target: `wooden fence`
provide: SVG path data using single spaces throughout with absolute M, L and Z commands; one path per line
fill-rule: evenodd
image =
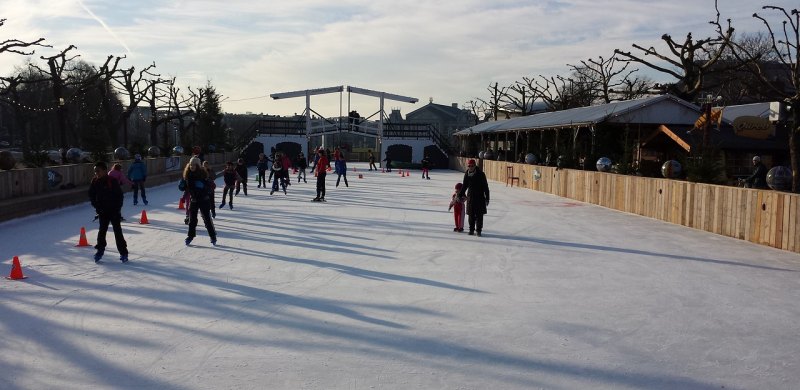
M 719 234 L 781 249 L 800 253 L 800 231 L 798 213 L 800 205 L 800 194 L 714 185 L 675 180 L 622 175 L 592 171 L 575 170 L 524 164 L 483 160 L 482 165 L 488 179 L 505 183 L 507 178 L 507 167 L 513 167 L 513 176 L 519 177 L 518 186 L 563 197 Z M 467 159 L 455 158 L 451 160 L 451 167 L 464 171 Z
M 93 164 L 89 163 L 75 164 L 39 168 L 17 169 L 0 171 L 0 200 L 31 196 L 61 190 L 61 186 L 78 187 L 89 184 L 93 176 Z M 167 168 L 167 158 L 145 158 L 144 161 L 147 165 L 148 176 L 153 176 L 165 173 Z M 235 153 L 215 153 L 206 155 L 206 159 L 214 166 L 218 166 L 226 161 L 235 159 Z M 48 179 L 50 172 L 57 173 L 61 178 L 60 182 L 52 187 Z M 123 173 L 127 173 L 128 168 L 133 160 L 109 162 L 109 169 L 113 163 L 121 163 Z M 181 156 L 178 165 L 179 171 L 188 161 L 190 156 Z

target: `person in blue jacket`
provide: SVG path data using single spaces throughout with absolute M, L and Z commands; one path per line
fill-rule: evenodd
M 147 176 L 147 166 L 142 160 L 141 154 L 136 154 L 134 161 L 128 169 L 128 179 L 132 182 L 133 198 L 133 204 L 138 206 L 138 200 L 139 190 L 141 190 L 141 197 L 144 204 L 147 205 L 148 203 L 146 196 L 144 184 Z

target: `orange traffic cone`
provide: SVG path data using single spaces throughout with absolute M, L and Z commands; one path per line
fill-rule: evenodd
M 358 174 L 358 178 L 361 179 L 363 179 L 363 175 L 362 174 Z
M 385 168 L 382 168 L 381 171 L 381 173 L 385 173 Z
M 181 197 L 179 203 L 178 209 L 181 210 L 185 210 L 185 202 L 184 197 Z
M 139 223 L 142 224 L 149 224 L 149 223 L 146 212 L 145 210 L 142 210 L 141 218 Z
M 86 235 L 85 227 L 81 227 L 80 231 L 80 235 L 79 242 L 76 246 L 77 247 L 81 247 L 90 246 L 90 245 L 87 240 Z
M 405 176 L 407 177 L 411 175 L 410 174 L 408 170 L 405 172 Z
M 14 280 L 18 280 L 27 278 L 28 277 L 24 276 L 22 271 L 20 262 L 18 258 L 18 256 L 14 256 L 13 260 L 12 269 L 9 276 L 8 275 L 7 279 Z
M 402 169 L 398 169 L 398 172 L 402 177 L 403 173 Z

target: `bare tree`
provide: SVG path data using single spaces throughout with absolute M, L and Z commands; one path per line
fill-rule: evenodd
M 22 49 L 39 46 L 37 47 L 53 47 L 42 43 L 46 39 L 42 38 L 38 38 L 36 41 L 28 42 L 16 39 L 8 39 L 0 42 L 0 53 L 8 52 L 13 53 L 29 56 L 34 54 L 34 50 L 26 51 Z M 2 27 L 7 19 L 3 18 L 4 19 L 0 19 L 0 27 Z
M 500 102 L 503 106 L 503 108 L 515 110 L 520 113 L 521 116 L 525 116 L 529 115 L 531 106 L 538 95 L 538 91 L 525 83 L 517 81 L 513 84 L 505 88 L 503 93 L 500 98 Z
M 627 70 L 631 62 L 625 61 L 619 61 L 616 56 L 606 59 L 602 55 L 596 59 L 581 60 L 581 65 L 577 65 L 567 64 L 572 70 L 575 75 L 579 75 L 586 80 L 591 80 L 590 84 L 594 89 L 593 94 L 597 96 L 603 103 L 609 103 L 618 100 L 629 100 L 643 95 L 642 89 L 646 91 L 651 85 L 648 78 L 634 76 L 638 69 Z M 620 67 L 618 62 L 622 62 L 625 64 Z
M 120 120 L 123 129 L 122 140 L 122 144 L 128 148 L 128 133 L 129 119 L 134 113 L 138 109 L 138 105 L 142 102 L 146 95 L 148 82 L 148 77 L 157 77 L 159 76 L 151 71 L 157 66 L 154 63 L 136 72 L 135 67 L 119 70 L 112 79 L 117 89 L 121 91 L 126 100 Z
M 771 45 L 770 55 L 781 65 L 779 70 L 785 71 L 784 78 L 770 78 L 765 70 L 763 62 L 758 61 L 764 54 L 757 51 L 752 52 L 743 45 L 735 45 L 734 55 L 743 62 L 747 64 L 747 69 L 786 103 L 790 108 L 790 122 L 789 143 L 792 174 L 793 175 L 792 192 L 798 192 L 800 187 L 800 127 L 800 12 L 797 8 L 789 10 L 781 7 L 773 6 L 765 6 L 761 9 L 777 13 L 784 18 L 779 29 L 775 29 L 772 24 L 759 14 L 754 12 L 753 17 L 760 20 L 768 30 Z M 781 80 L 789 80 L 791 86 L 785 86 Z
M 597 96 L 593 93 L 596 87 L 591 80 L 587 80 L 581 75 L 573 75 L 577 78 L 559 76 L 553 76 L 547 77 L 539 74 L 538 78 L 522 78 L 525 82 L 538 92 L 538 98 L 542 99 L 550 110 L 555 111 L 587 106 L 591 105 Z
M 491 84 L 486 88 L 490 93 L 490 97 L 487 102 L 481 99 L 477 99 L 486 106 L 488 111 L 492 113 L 492 117 L 494 120 L 498 120 L 498 115 L 502 101 L 502 97 L 506 94 L 508 87 L 498 88 L 499 85 L 496 81 L 493 86 Z
M 464 108 L 472 113 L 475 119 L 475 125 L 479 124 L 482 121 L 486 120 L 487 115 L 488 111 L 486 103 L 481 100 L 477 98 L 475 100 L 471 100 L 465 103 Z
M 644 56 L 639 56 L 615 48 L 615 55 L 620 56 L 620 60 L 631 62 L 637 62 L 657 71 L 673 76 L 679 82 L 669 85 L 669 92 L 687 101 L 693 101 L 697 95 L 703 88 L 704 77 L 708 72 L 722 71 L 722 69 L 712 67 L 720 60 L 731 40 L 734 30 L 730 25 L 730 20 L 727 21 L 728 26 L 724 31 L 720 21 L 720 11 L 715 0 L 716 20 L 708 22 L 716 27 L 717 36 L 698 40 L 694 40 L 690 31 L 683 42 L 675 41 L 670 34 L 663 34 L 661 38 L 666 44 L 670 54 L 661 54 L 653 47 L 646 48 L 636 44 L 631 45 L 642 52 Z M 672 69 L 647 60 L 647 56 L 652 56 L 659 60 L 664 61 L 676 69 Z

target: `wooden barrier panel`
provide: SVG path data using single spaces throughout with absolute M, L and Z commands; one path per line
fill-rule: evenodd
M 76 187 L 89 184 L 93 176 L 93 163 L 83 163 L 81 164 L 64 165 L 39 168 L 17 169 L 0 171 L 0 200 L 30 196 L 60 190 L 62 186 Z M 147 165 L 148 175 L 154 175 L 166 172 L 166 157 L 146 158 L 144 160 Z M 218 165 L 231 160 L 235 160 L 236 154 L 232 152 L 207 154 L 206 159 L 213 165 Z M 48 185 L 48 177 L 49 171 L 60 175 L 61 181 L 55 186 Z M 133 160 L 125 160 L 123 161 L 113 161 L 109 163 L 109 168 L 115 163 L 121 163 L 123 173 L 126 173 Z M 188 161 L 190 156 L 181 156 L 178 166 L 179 171 Z
M 650 178 L 591 171 L 583 171 L 500 161 L 483 160 L 481 163 L 489 181 L 505 182 L 506 166 L 514 166 L 514 172 L 519 172 L 520 187 L 551 194 L 620 211 L 626 212 L 790 251 L 800 253 L 800 219 L 797 215 L 800 207 L 800 194 L 705 184 L 668 179 Z M 466 158 L 451 158 L 451 168 L 463 171 L 466 167 Z M 541 178 L 536 180 L 534 175 L 537 171 L 541 173 Z M 0 184 L 4 184 L 1 176 Z

